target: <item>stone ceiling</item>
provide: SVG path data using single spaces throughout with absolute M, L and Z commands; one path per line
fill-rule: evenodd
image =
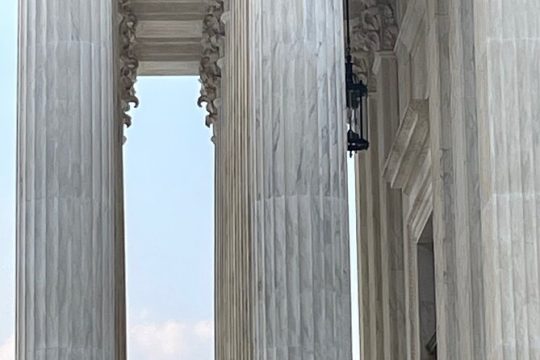
M 138 20 L 136 53 L 140 62 L 138 75 L 198 75 L 201 50 L 202 21 L 207 7 L 205 0 L 132 0 L 130 5 Z

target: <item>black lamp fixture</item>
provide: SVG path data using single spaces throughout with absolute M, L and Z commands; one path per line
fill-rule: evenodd
M 351 51 L 350 21 L 349 4 L 349 0 L 345 0 L 346 10 L 346 21 L 347 31 L 346 62 L 345 66 L 346 74 L 346 99 L 347 113 L 349 128 L 347 134 L 348 150 L 352 156 L 355 152 L 368 150 L 369 146 L 369 141 L 364 137 L 364 133 L 367 133 L 367 101 L 368 89 L 365 83 L 356 76 L 353 70 L 353 65 Z

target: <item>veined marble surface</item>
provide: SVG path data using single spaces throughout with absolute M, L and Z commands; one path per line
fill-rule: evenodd
M 116 7 L 109 0 L 58 0 L 54 1 L 20 0 L 19 5 L 19 73 L 17 154 L 17 228 L 16 355 L 18 360 L 45 359 L 116 359 L 125 356 L 125 330 L 122 246 L 123 236 L 120 189 L 122 176 L 121 165 L 122 123 L 116 101 L 114 43 Z
M 346 156 L 343 40 L 343 12 L 341 0 L 288 1 L 283 0 L 267 1 L 251 1 L 252 30 L 251 51 L 254 117 L 253 131 L 255 231 L 257 299 L 256 320 L 257 334 L 255 359 L 351 359 L 350 286 Z

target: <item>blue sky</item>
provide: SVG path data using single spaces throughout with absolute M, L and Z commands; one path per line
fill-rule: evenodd
M 210 130 L 204 126 L 204 111 L 195 106 L 199 90 L 198 79 L 194 77 L 158 78 L 141 77 L 137 85 L 141 106 L 133 112 L 133 124 L 126 133 L 128 139 L 125 148 L 125 185 L 128 304 L 128 319 L 130 360 L 161 359 L 175 359 L 198 360 L 210 359 L 212 354 L 213 304 L 213 146 L 210 140 Z
M 213 331 L 213 146 L 210 140 L 210 130 L 204 126 L 204 112 L 195 106 L 200 84 L 195 77 L 140 77 L 137 87 L 142 106 L 133 112 L 134 124 L 126 133 L 128 140 L 125 146 L 126 229 L 128 294 L 128 339 L 130 360 L 208 360 L 212 358 Z M 0 96 L 0 360 L 13 360 L 14 309 L 15 199 L 16 54 L 17 50 L 16 37 L 17 1 L 1 1 L 0 6 L 2 17 L 0 24 Z M 357 339 L 357 310 L 353 307 L 353 335 Z M 355 260 L 353 256 L 353 285 L 356 283 Z M 353 286 L 353 305 L 357 300 L 356 290 Z M 352 167 L 350 162 L 349 178 L 352 179 Z M 353 237 L 352 250 L 356 251 Z M 359 349 L 355 346 L 356 360 Z M 352 190 L 349 198 L 355 199 Z M 351 230 L 356 225 L 351 220 Z
M 0 23 L 0 153 L 0 360 L 12 360 L 14 316 L 14 273 L 15 233 L 14 229 L 15 213 L 15 162 L 16 76 L 16 33 L 17 1 L 1 1 L 0 6 L 0 12 L 2 16 Z

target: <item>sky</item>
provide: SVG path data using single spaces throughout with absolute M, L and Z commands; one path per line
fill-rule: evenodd
M 210 140 L 210 130 L 204 126 L 204 112 L 195 105 L 200 85 L 195 77 L 139 77 L 137 91 L 142 104 L 133 113 L 133 125 L 126 132 L 128 142 L 124 145 L 126 225 L 128 328 L 128 346 L 129 360 L 209 360 L 213 358 L 213 146 Z M 17 0 L 0 2 L 0 126 L 0 360 L 14 360 L 15 220 L 15 180 L 17 9 Z M 358 360 L 358 307 L 353 306 L 353 323 L 354 357 Z M 352 303 L 357 305 L 356 256 L 352 258 Z M 351 253 L 356 255 L 354 209 L 351 205 Z M 354 186 L 349 186 L 350 204 L 354 204 Z M 349 162 L 349 178 L 351 185 L 355 175 Z
M 0 22 L 0 167 L 0 360 L 13 360 L 14 332 L 14 297 L 15 231 L 14 227 L 15 219 L 15 125 L 16 113 L 15 109 L 16 99 L 16 53 L 17 49 L 16 36 L 17 1 L 0 1 L 0 12 L 2 16 Z
M 200 85 L 195 77 L 158 78 L 140 77 L 137 88 L 141 104 L 133 113 L 133 125 L 126 131 L 127 141 L 125 148 L 125 186 L 128 304 L 128 319 L 130 360 L 161 359 L 205 360 L 211 358 L 213 326 L 213 167 L 213 147 L 210 130 L 204 126 L 204 112 L 195 105 Z

